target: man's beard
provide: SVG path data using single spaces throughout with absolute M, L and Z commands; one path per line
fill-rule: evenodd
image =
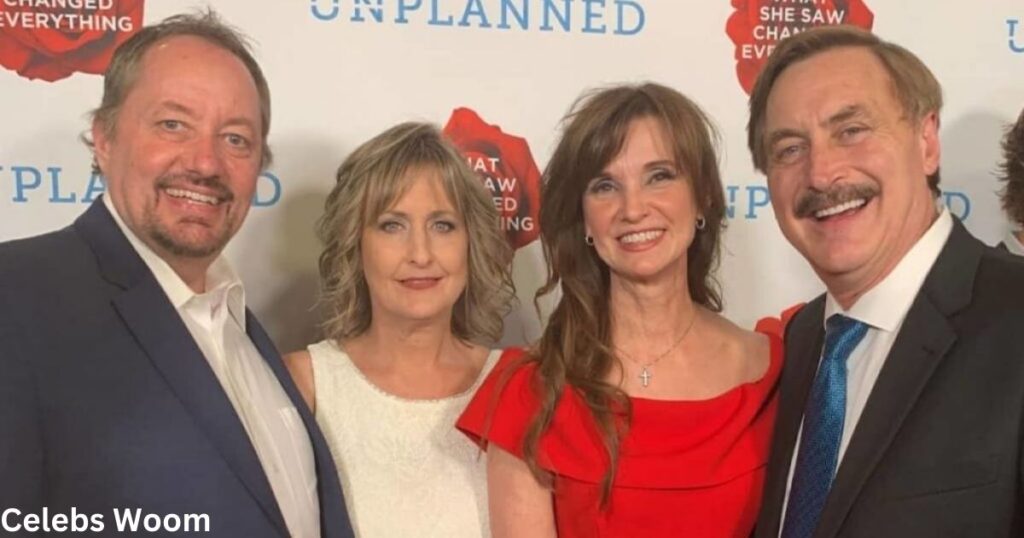
M 233 228 L 230 213 L 226 214 L 222 230 L 217 231 L 213 237 L 199 244 L 180 239 L 169 229 L 159 222 L 154 213 L 150 213 L 146 219 L 145 229 L 150 238 L 164 250 L 175 256 L 195 258 L 204 258 L 214 255 L 224 248 L 233 235 Z M 219 201 L 219 205 L 232 203 L 235 195 L 222 183 L 218 177 L 200 177 L 190 174 L 173 174 L 159 178 L 156 184 L 157 189 L 163 190 L 169 188 L 187 188 L 192 185 L 200 186 L 214 191 L 214 195 Z
M 215 236 L 199 244 L 185 241 L 179 239 L 157 222 L 151 220 L 147 225 L 148 234 L 152 240 L 164 250 L 175 256 L 194 258 L 204 258 L 214 255 L 224 248 L 232 236 L 230 226 L 226 226 Z

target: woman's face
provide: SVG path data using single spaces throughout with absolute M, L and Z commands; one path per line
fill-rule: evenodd
M 600 175 L 589 182 L 583 196 L 583 213 L 586 233 L 594 239 L 593 247 L 615 277 L 638 282 L 648 282 L 667 277 L 685 276 L 687 250 L 694 239 L 697 210 L 690 178 L 685 176 L 671 149 L 662 124 L 654 118 L 638 118 L 631 122 L 621 151 L 609 162 Z
M 448 198 L 438 173 L 434 169 L 412 168 L 403 179 L 408 188 L 390 207 L 363 229 L 361 243 L 363 270 L 369 288 L 373 323 L 425 321 L 450 322 L 453 306 L 466 286 L 468 269 L 468 237 L 464 221 Z

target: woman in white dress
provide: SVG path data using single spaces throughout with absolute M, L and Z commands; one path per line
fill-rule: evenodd
M 323 305 L 326 309 L 325 340 L 286 356 L 287 366 L 325 434 L 341 476 L 347 507 L 357 535 L 362 538 L 489 536 L 487 510 L 485 463 L 478 449 L 453 427 L 456 419 L 500 355 L 486 346 L 500 339 L 503 319 L 514 296 L 510 273 L 511 254 L 490 195 L 456 150 L 432 124 L 406 123 L 391 128 L 357 148 L 341 165 L 317 230 L 325 248 L 319 259 Z

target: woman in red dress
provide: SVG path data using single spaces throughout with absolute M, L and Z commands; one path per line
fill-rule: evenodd
M 716 133 L 705 115 L 693 102 L 672 89 L 651 83 L 602 90 L 583 97 L 567 117 L 565 129 L 545 171 L 539 223 L 549 274 L 537 297 L 561 288 L 561 297 L 539 342 L 528 351 L 508 350 L 458 422 L 459 428 L 487 448 L 491 527 L 495 537 L 748 537 L 756 520 L 775 409 L 775 390 L 783 353 L 777 330 L 744 331 L 720 315 L 721 300 L 712 272 L 717 263 L 725 205 L 715 150 Z

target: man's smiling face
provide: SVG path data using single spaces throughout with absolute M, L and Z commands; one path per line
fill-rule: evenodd
M 887 70 L 871 51 L 862 47 L 844 47 L 824 51 L 790 65 L 777 79 L 769 95 L 765 118 L 765 144 L 768 184 L 776 217 L 785 236 L 810 263 L 834 295 L 857 297 L 883 279 L 929 227 L 937 215 L 934 196 L 927 183 L 927 176 L 938 170 L 939 150 L 936 113 L 918 119 L 907 117 L 894 92 Z
M 250 206 L 262 160 L 261 118 L 256 84 L 240 59 L 224 49 L 196 36 L 177 36 L 158 43 L 142 57 L 135 80 L 121 106 L 112 129 L 96 123 L 93 128 L 96 156 L 107 180 L 109 197 L 128 228 L 172 266 L 199 260 L 212 261 L 239 228 Z

